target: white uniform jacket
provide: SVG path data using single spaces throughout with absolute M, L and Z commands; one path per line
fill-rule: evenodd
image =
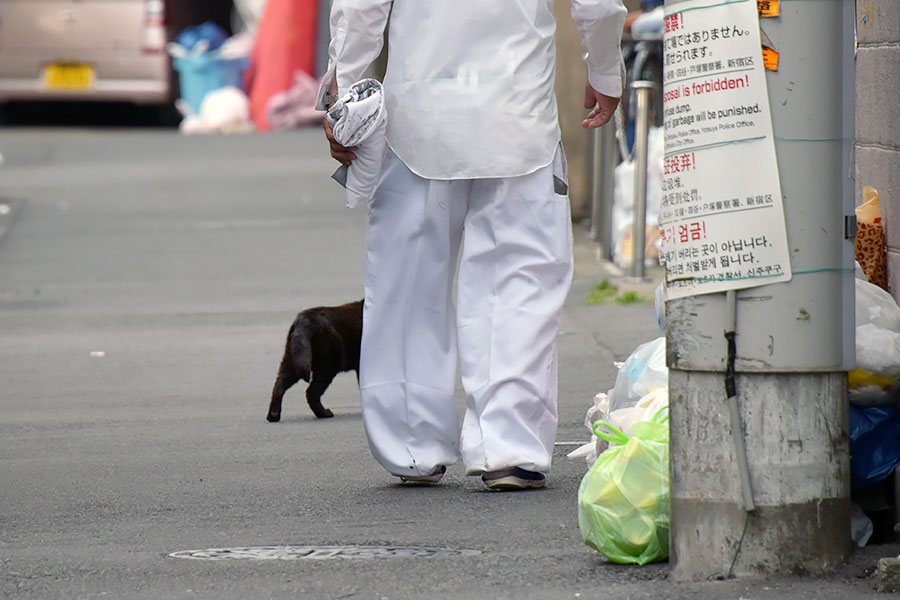
M 555 60 L 553 0 L 334 0 L 331 15 L 330 65 L 322 84 L 325 89 L 336 76 L 340 97 L 360 78 L 382 49 L 384 28 L 390 13 L 388 65 L 384 85 L 388 117 L 387 143 L 412 172 L 424 178 L 442 180 L 521 176 L 551 164 L 560 138 L 554 86 Z M 571 0 L 571 11 L 586 50 L 588 79 L 592 87 L 605 95 L 621 96 L 623 65 L 619 46 L 626 12 L 621 0 Z M 582 88 L 571 93 L 583 94 Z

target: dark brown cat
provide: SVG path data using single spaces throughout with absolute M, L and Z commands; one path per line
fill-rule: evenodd
M 358 376 L 362 325 L 362 300 L 356 302 L 334 307 L 318 307 L 305 310 L 298 315 L 289 329 L 285 350 L 274 386 L 267 416 L 268 422 L 279 422 L 281 415 L 282 398 L 285 392 L 300 379 L 310 383 L 305 393 L 309 407 L 318 418 L 333 418 L 333 412 L 321 405 L 321 396 L 338 373 L 353 370 Z

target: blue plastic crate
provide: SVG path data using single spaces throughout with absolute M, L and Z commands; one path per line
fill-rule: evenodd
M 208 93 L 224 87 L 232 86 L 243 90 L 243 73 L 249 61 L 245 58 L 229 59 L 221 58 L 216 52 L 208 52 L 199 55 L 173 59 L 173 67 L 178 72 L 182 99 L 186 101 L 195 113 L 199 112 L 203 99 Z

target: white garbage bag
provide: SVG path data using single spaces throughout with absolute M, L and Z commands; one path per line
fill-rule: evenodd
M 614 192 L 611 223 L 611 238 L 614 263 L 621 268 L 626 269 L 632 264 L 633 250 L 634 192 L 634 179 L 635 163 L 632 157 L 622 161 L 614 170 Z M 648 154 L 646 192 L 645 264 L 653 266 L 658 260 L 658 246 L 659 242 L 658 227 L 659 214 L 662 198 L 662 187 L 664 171 L 664 157 L 665 151 L 663 127 L 651 127 L 648 133 Z
M 872 521 L 858 504 L 851 502 L 851 539 L 856 543 L 857 547 L 864 547 L 868 542 L 874 532 L 874 526 Z
M 668 387 L 656 387 L 632 406 L 611 410 L 605 420 L 618 429 L 630 436 L 636 423 L 651 420 L 656 413 L 669 404 L 668 393 Z
M 900 307 L 889 293 L 879 287 L 864 280 L 856 279 L 856 358 L 857 368 L 874 375 L 900 380 Z
M 601 419 L 630 435 L 635 422 L 650 420 L 662 408 L 668 406 L 668 370 L 666 364 L 666 350 L 665 337 L 660 337 L 654 340 L 638 346 L 621 366 L 617 375 L 615 385 L 607 394 L 600 393 L 595 396 L 593 404 L 587 412 L 584 425 L 592 432 L 592 440 L 568 454 L 569 458 L 584 457 L 590 466 L 607 444 L 593 434 L 593 422 Z
M 634 425 L 639 422 L 651 420 L 660 410 L 668 406 L 668 387 L 656 388 L 638 401 L 635 405 L 610 411 L 608 394 L 596 394 L 593 406 L 588 410 L 585 420 L 585 425 L 591 432 L 591 440 L 566 455 L 570 458 L 584 457 L 589 467 L 593 465 L 597 458 L 608 446 L 608 442 L 600 439 L 594 434 L 593 425 L 596 420 L 603 420 L 623 432 L 628 436 L 632 436 Z
M 668 370 L 666 364 L 666 342 L 665 337 L 661 336 L 649 342 L 639 345 L 624 362 L 617 375 L 614 388 L 609 391 L 610 402 L 609 407 L 610 412 L 624 408 L 632 407 L 653 390 L 668 386 Z
M 248 131 L 251 127 L 249 99 L 243 91 L 233 86 L 227 86 L 210 92 L 205 96 L 201 104 L 199 113 L 193 115 L 188 104 L 181 99 L 175 104 L 185 116 L 179 128 L 182 133 L 189 134 L 201 134 L 220 133 L 232 131 Z
M 599 393 L 595 395 L 593 404 L 588 410 L 584 422 L 585 425 L 591 433 L 591 440 L 567 454 L 567 458 L 573 458 L 584 457 L 589 467 L 593 465 L 600 453 L 606 446 L 606 442 L 600 439 L 594 434 L 593 427 L 594 422 L 603 418 L 608 414 L 609 406 L 609 399 L 607 394 L 603 393 Z
M 900 333 L 900 307 L 890 294 L 878 286 L 861 279 L 856 279 L 856 327 L 870 323 L 880 328 Z

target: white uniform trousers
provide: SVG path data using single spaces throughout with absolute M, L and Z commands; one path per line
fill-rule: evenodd
M 415 175 L 389 150 L 375 195 L 369 207 L 366 237 L 365 299 L 360 371 L 361 404 L 365 429 L 375 459 L 395 475 L 426 475 L 441 465 L 452 465 L 462 457 L 468 475 L 517 466 L 530 471 L 549 473 L 557 423 L 557 343 L 562 307 L 570 287 L 573 269 L 571 217 L 568 195 L 555 192 L 554 175 L 565 182 L 565 159 L 560 145 L 554 163 L 526 176 L 471 180 L 428 180 Z M 457 351 L 467 403 L 461 431 L 454 397 Z M 454 316 L 452 285 L 458 257 L 457 303 Z

